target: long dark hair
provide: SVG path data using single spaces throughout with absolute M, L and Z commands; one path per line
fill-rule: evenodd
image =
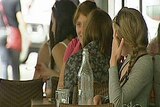
M 56 1 L 53 7 L 52 8 L 52 13 L 54 18 L 55 18 L 56 25 L 55 32 L 55 36 L 54 33 L 52 31 L 52 27 L 53 23 L 51 20 L 50 25 L 49 34 L 50 40 L 50 49 L 52 50 L 53 47 L 58 43 L 66 39 L 72 40 L 71 39 L 75 37 L 76 37 L 76 32 L 75 27 L 73 23 L 73 17 L 76 10 L 76 5 L 72 2 L 68 0 L 62 0 L 60 1 Z M 55 62 L 54 61 L 53 57 L 51 55 L 51 67 L 53 70 Z

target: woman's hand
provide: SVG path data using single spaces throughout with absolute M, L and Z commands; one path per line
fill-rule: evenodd
M 124 40 L 122 37 L 120 44 L 118 42 L 117 34 L 118 33 L 114 32 L 112 44 L 112 50 L 110 62 L 110 67 L 114 66 L 118 66 L 117 65 L 118 60 L 121 58 L 122 49 L 124 45 Z
M 101 105 L 102 103 L 102 99 L 101 95 L 96 95 L 95 97 L 94 95 L 93 101 L 94 105 Z
M 35 76 L 38 78 L 43 78 L 44 81 L 48 80 L 50 76 L 50 71 L 48 67 L 43 63 L 39 63 L 41 64 L 37 64 L 35 68 L 35 74 L 39 76 Z

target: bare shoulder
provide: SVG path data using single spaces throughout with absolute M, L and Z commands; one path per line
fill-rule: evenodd
M 63 54 L 64 53 L 66 48 L 63 44 L 59 43 L 53 47 L 52 51 L 52 55 L 57 54 L 55 53 L 59 54 L 59 53 Z
M 44 42 L 40 48 L 40 53 L 41 51 L 48 52 L 49 51 L 49 47 L 48 42 L 45 42 L 45 44 Z
M 57 51 L 64 51 L 66 48 L 63 44 L 59 43 L 57 44 L 53 47 L 52 52 L 53 53 Z
M 59 43 L 53 47 L 52 52 L 52 57 L 53 57 L 56 64 L 59 70 L 61 69 L 63 63 L 63 59 L 66 48 L 63 44 Z
M 46 41 L 43 45 L 42 43 L 42 47 L 41 45 L 38 55 L 38 57 L 37 62 L 41 62 L 48 63 L 49 62 L 50 54 L 51 54 L 49 50 L 49 47 Z

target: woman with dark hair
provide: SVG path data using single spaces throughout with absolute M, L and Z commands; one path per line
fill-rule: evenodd
M 50 25 L 50 30 L 49 34 L 50 40 L 45 43 L 44 44 L 41 48 L 39 54 L 36 67 L 34 78 L 42 78 L 45 80 L 52 76 L 59 77 L 59 73 L 60 73 L 63 61 L 63 56 L 66 48 L 71 39 L 75 37 L 76 35 L 75 27 L 72 20 L 76 9 L 76 7 L 73 2 L 65 0 L 60 0 L 62 1 L 56 1 L 52 9 L 52 13 Z M 46 94 L 50 96 L 52 92 L 51 91 L 51 83 L 49 82 L 47 86 L 48 86 L 48 94 Z

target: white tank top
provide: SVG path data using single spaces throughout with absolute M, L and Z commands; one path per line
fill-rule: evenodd
M 63 42 L 58 42 L 62 44 L 67 48 L 67 44 L 66 44 Z

